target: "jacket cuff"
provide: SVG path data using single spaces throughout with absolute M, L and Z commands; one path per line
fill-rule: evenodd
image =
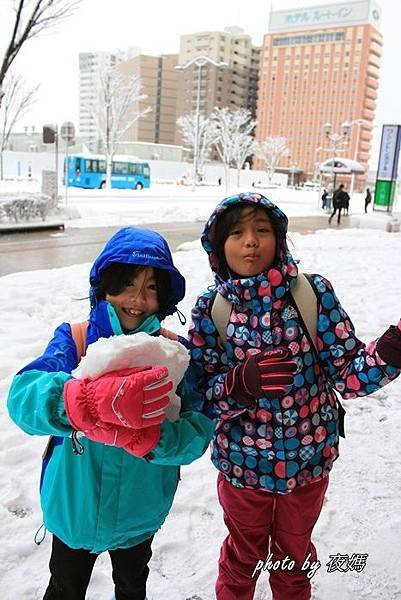
M 401 319 L 397 326 L 390 326 L 386 332 L 380 337 L 377 343 L 376 349 L 381 358 L 387 363 L 397 368 L 401 369 Z

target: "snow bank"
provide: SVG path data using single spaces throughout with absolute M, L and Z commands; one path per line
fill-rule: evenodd
M 180 342 L 161 337 L 153 337 L 143 332 L 141 332 L 133 336 L 115 336 L 108 338 L 101 338 L 95 343 L 89 346 L 86 354 L 81 360 L 77 368 L 71 373 L 77 378 L 87 377 L 94 379 L 107 372 L 138 366 L 147 365 L 155 366 L 160 365 L 168 366 L 169 377 L 172 381 L 175 390 L 181 380 L 189 363 L 189 356 L 187 351 Z M 177 420 L 180 410 L 180 398 L 174 394 L 170 394 L 171 400 L 166 416 L 172 421 Z

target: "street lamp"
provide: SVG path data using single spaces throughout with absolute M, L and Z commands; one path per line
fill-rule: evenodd
M 291 183 L 292 187 L 295 187 L 295 175 L 297 171 L 297 163 L 294 163 L 290 165 L 289 171 L 291 175 Z
M 315 149 L 315 161 L 314 166 L 313 181 L 319 183 L 321 187 L 321 176 L 319 166 L 320 164 L 318 158 L 320 152 L 324 150 L 324 148 L 320 146 L 319 147 Z
M 183 65 L 177 65 L 174 69 L 182 71 L 194 65 L 198 68 L 197 79 L 197 90 L 196 103 L 195 124 L 194 147 L 192 182 L 192 191 L 196 190 L 197 173 L 198 169 L 199 153 L 199 132 L 200 110 L 200 97 L 201 85 L 202 69 L 206 64 L 210 64 L 220 69 L 228 68 L 228 64 L 224 62 L 217 62 L 205 56 L 201 56 L 193 59 Z
M 348 140 L 348 136 L 351 128 L 350 124 L 345 122 L 341 124 L 341 130 L 342 134 L 332 133 L 332 124 L 328 122 L 324 124 L 323 128 L 327 139 L 332 143 L 330 148 L 332 156 L 331 167 L 331 179 L 332 193 L 334 195 L 336 174 L 335 175 L 334 168 L 335 158 L 337 153 L 340 146 L 346 144 Z
M 360 129 L 361 125 L 372 126 L 370 122 L 365 120 L 361 118 L 362 119 L 357 119 L 350 122 L 349 125 L 351 126 L 355 124 L 357 125 L 357 133 L 356 142 L 353 160 L 358 161 L 359 144 L 360 134 Z M 353 192 L 355 180 L 355 172 L 352 172 L 350 188 L 350 196 Z

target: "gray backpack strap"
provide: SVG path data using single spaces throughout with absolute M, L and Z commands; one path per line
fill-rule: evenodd
M 219 292 L 216 292 L 213 302 L 211 310 L 211 318 L 223 343 L 227 342 L 227 327 L 232 309 L 232 303 L 221 295 Z
M 291 288 L 291 292 L 305 325 L 310 338 L 316 350 L 317 326 L 317 319 L 318 315 L 317 300 L 315 292 L 307 277 L 303 273 L 299 273 L 298 275 L 296 284 Z

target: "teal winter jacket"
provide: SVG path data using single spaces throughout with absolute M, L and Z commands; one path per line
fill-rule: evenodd
M 135 457 L 122 449 L 80 438 L 84 453 L 75 455 L 71 427 L 64 408 L 63 386 L 78 363 L 77 352 L 69 324 L 63 323 L 58 327 L 43 354 L 21 370 L 14 378 L 9 392 L 8 408 L 11 418 L 22 430 L 31 435 L 55 436 L 51 440 L 44 459 L 45 468 L 42 473 L 41 500 L 45 527 L 71 548 L 83 548 L 95 553 L 137 545 L 154 534 L 162 525 L 172 504 L 179 477 L 179 465 L 189 464 L 204 453 L 212 437 L 215 423 L 199 411 L 201 404 L 194 390 L 189 370 L 177 392 L 181 397 L 181 411 L 179 420 L 173 423 L 166 420 L 162 425 L 160 442 L 147 460 Z M 175 295 L 167 312 L 160 314 L 160 319 L 175 310 L 175 304 L 182 298 L 184 291 L 183 280 L 173 264 L 167 245 L 157 233 L 126 227 L 116 234 L 108 243 L 96 261 L 91 272 L 91 308 L 87 333 L 87 345 L 94 343 L 101 337 L 110 337 L 113 333 L 106 301 L 96 301 L 93 291 L 102 269 L 113 262 L 144 264 L 168 269 Z M 143 252 L 138 252 L 138 242 L 144 239 Z

